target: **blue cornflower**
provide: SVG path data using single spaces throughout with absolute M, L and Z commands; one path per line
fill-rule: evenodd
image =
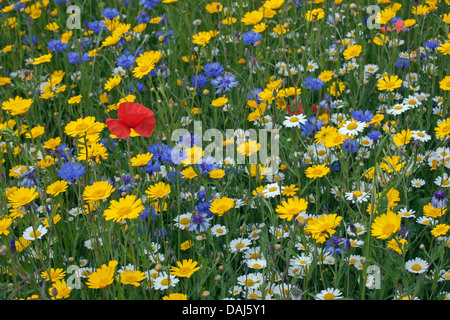
M 367 110 L 354 110 L 356 111 L 352 112 L 352 118 L 358 121 L 367 123 L 371 122 L 374 116 L 374 115 L 371 111 Z
M 330 239 L 327 240 L 325 244 L 326 250 L 328 252 L 334 256 L 338 256 L 336 255 L 341 254 L 347 253 L 347 249 L 350 249 L 351 247 L 350 241 L 347 239 L 338 237 L 333 235 Z
M 144 168 L 145 172 L 151 174 L 158 171 L 161 165 L 161 163 L 159 160 L 153 159 L 149 161 Z
M 213 62 L 215 63 L 209 63 L 204 66 L 203 70 L 208 77 L 212 77 L 214 78 L 220 76 L 224 73 L 224 69 L 221 63 L 217 62 Z
M 62 179 L 69 182 L 73 182 L 75 181 L 84 175 L 86 171 L 84 166 L 77 162 L 66 162 L 68 163 L 64 163 L 58 171 L 58 176 Z
M 427 41 L 426 40 L 425 45 L 426 47 L 431 50 L 435 50 L 440 44 L 441 42 L 439 40 L 435 39 L 431 39 Z
M 198 75 L 195 76 L 195 74 L 191 79 L 191 84 L 193 87 L 202 88 L 207 85 L 208 79 L 206 76 L 202 74 L 198 74 Z
M 85 63 L 90 61 L 91 59 L 88 53 L 82 54 L 84 55 L 80 57 L 78 53 L 73 51 L 67 53 L 69 54 L 67 55 L 69 63 L 76 65 L 78 65 L 80 62 Z
M 163 43 L 164 45 L 173 38 L 173 30 L 168 30 L 164 31 L 157 31 L 155 34 L 155 35 L 158 39 L 158 41 Z
M 208 173 L 213 170 L 219 168 L 218 163 L 217 165 L 214 157 L 209 156 L 207 157 L 202 159 L 201 163 L 198 164 L 201 174 Z
M 130 67 L 134 64 L 135 60 L 134 56 L 130 54 L 126 54 L 124 53 L 123 55 L 117 58 L 117 65 L 125 69 Z
M 242 34 L 242 37 L 244 45 L 251 45 L 251 46 L 255 44 L 262 39 L 262 35 L 259 33 L 257 33 L 252 30 L 251 30 Z
M 152 236 L 156 239 L 161 239 L 165 237 L 168 233 L 168 231 L 164 228 L 161 229 L 157 228 L 153 231 Z
M 126 192 L 130 190 L 131 190 L 132 187 L 131 178 L 130 174 L 125 174 L 122 178 L 122 183 L 118 186 L 116 186 L 116 188 L 120 193 L 122 192 Z
M 442 208 L 446 207 L 448 200 L 446 196 L 446 192 L 444 190 L 440 190 L 436 192 L 435 192 L 432 198 L 431 203 L 432 206 L 438 209 L 442 209 Z
M 375 142 L 378 141 L 378 140 L 382 134 L 380 131 L 376 130 L 369 132 L 367 136 Z
M 317 120 L 316 122 L 316 117 L 313 116 L 312 118 L 311 116 L 305 124 L 301 125 L 302 133 L 303 136 L 307 136 L 311 134 L 315 134 L 316 132 L 320 130 L 323 125 L 323 121 L 321 120 Z
M 388 22 L 393 25 L 398 22 L 403 20 L 402 19 L 402 18 L 395 16 Z
M 38 38 L 36 36 L 32 35 L 33 36 L 25 36 L 22 38 L 22 42 L 27 46 L 36 45 L 38 42 Z
M 166 144 L 157 143 L 149 146 L 148 145 L 147 151 L 151 154 L 153 154 L 152 160 L 157 159 L 155 160 L 167 162 L 171 162 L 171 159 L 172 147 Z
M 93 40 L 89 38 L 84 38 L 84 39 L 80 44 L 82 48 L 85 48 L 91 45 L 92 43 L 93 45 Z
M 400 58 L 397 58 L 395 65 L 396 68 L 403 69 L 407 69 L 409 67 L 410 61 L 408 58 L 404 58 L 398 57 Z
M 135 19 L 136 19 L 138 24 L 145 24 L 149 22 L 151 20 L 146 11 L 141 11 Z
M 66 161 L 68 161 L 68 157 L 72 157 L 74 148 L 69 149 L 66 153 L 65 149 L 67 148 L 68 150 L 68 145 L 64 144 L 61 144 L 57 146 L 56 149 L 58 156 L 62 158 Z
M 145 9 L 150 10 L 154 8 L 155 7 L 157 7 L 160 1 L 161 0 L 139 0 L 139 1 Z
M 344 139 L 343 145 L 347 153 L 356 153 L 358 148 L 360 144 L 359 141 L 357 141 L 353 139 L 346 139 L 345 141 Z
M 67 50 L 68 46 L 68 43 L 65 43 L 58 39 L 53 39 L 48 42 L 48 47 L 49 51 L 56 52 L 61 52 Z
M 260 94 L 263 90 L 260 88 L 256 88 L 252 90 L 251 90 L 249 94 L 248 93 L 248 98 L 249 100 L 256 101 L 257 103 L 261 103 L 264 101 L 259 98 L 259 92 Z
M 31 188 L 35 187 L 36 185 L 40 185 L 40 183 L 38 180 L 37 174 L 35 171 L 34 167 L 31 167 L 30 169 L 24 172 L 19 177 L 24 179 L 21 181 L 21 185 L 22 187 Z
M 204 213 L 197 213 L 199 214 L 194 214 L 191 218 L 191 220 L 187 228 L 187 230 L 193 232 L 198 233 L 206 231 L 210 226 L 210 221 L 214 217 L 208 215 Z
M 335 172 L 338 172 L 340 170 L 341 166 L 339 161 L 336 161 L 332 163 L 331 166 L 331 170 Z
M 319 106 L 323 109 L 326 110 L 330 109 L 334 109 L 336 106 L 336 105 L 333 100 L 331 96 L 327 94 L 322 98 L 324 99 L 319 102 Z
M 105 138 L 104 138 L 100 140 L 100 142 L 107 150 L 109 152 L 113 149 L 115 144 L 115 140 L 113 138 L 109 138 L 110 144 L 111 142 L 111 146 L 108 145 L 108 140 Z
M 106 19 L 111 20 L 115 18 L 120 15 L 120 12 L 115 8 L 108 8 L 110 7 L 106 8 L 102 11 L 102 16 Z
M 210 210 L 210 203 L 206 201 L 204 201 L 200 203 L 195 207 L 196 212 L 204 213 L 208 215 L 212 215 L 212 213 Z M 206 192 L 205 190 L 199 190 L 198 193 L 199 195 L 200 191 L 201 191 L 203 196 L 203 198 L 204 200 L 206 196 Z
M 321 89 L 325 83 L 324 82 L 324 81 L 319 78 L 315 78 L 311 76 L 308 76 L 303 83 L 306 87 L 313 90 L 314 91 Z
M 141 83 L 137 81 L 135 81 L 134 84 L 127 84 L 126 87 L 129 92 L 132 93 L 135 91 L 140 92 L 142 92 L 144 88 L 144 85 Z
M 86 23 L 87 28 L 93 32 L 97 34 L 104 28 L 106 29 L 107 26 L 106 25 L 104 22 L 99 20 L 100 21 L 91 21 Z
M 73 51 L 69 51 L 67 55 L 68 61 L 70 64 L 78 65 L 80 62 L 80 58 L 78 53 Z
M 211 80 L 211 84 L 215 86 L 217 90 L 216 90 L 215 94 L 220 94 L 222 91 L 225 92 L 232 90 L 230 89 L 238 85 L 238 81 L 236 79 L 236 75 L 227 73 L 222 76 L 216 77 L 215 79 Z

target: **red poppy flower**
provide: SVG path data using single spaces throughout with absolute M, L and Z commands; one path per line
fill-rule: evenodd
M 302 103 L 298 103 L 296 109 L 295 107 L 290 105 L 289 103 L 287 106 L 287 111 L 291 117 L 294 113 L 295 111 L 296 115 L 299 115 L 303 113 L 303 110 Z
M 106 123 L 111 133 L 121 139 L 126 139 L 131 134 L 131 128 L 133 128 L 135 132 L 144 137 L 150 137 L 152 134 L 156 125 L 155 117 L 153 111 L 137 103 L 129 102 L 124 102 L 119 105 L 118 110 L 118 117 L 121 119 L 106 119 Z

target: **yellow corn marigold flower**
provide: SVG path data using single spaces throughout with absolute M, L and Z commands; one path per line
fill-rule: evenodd
M 13 220 L 10 218 L 8 218 L 4 217 L 0 219 L 0 235 L 4 235 L 6 236 L 11 232 L 7 229 L 11 226 Z
M 438 224 L 431 230 L 431 234 L 435 237 L 443 236 L 450 230 L 450 226 L 446 224 Z
M 236 150 L 238 150 L 236 151 L 242 155 L 249 156 L 250 156 L 260 150 L 260 144 L 253 140 L 252 141 L 244 142 L 239 145 Z
M 382 91 L 387 90 L 392 92 L 393 91 L 397 88 L 401 87 L 401 86 L 403 82 L 397 75 L 393 75 L 389 76 L 386 76 L 383 78 L 378 79 L 378 83 L 377 84 L 378 90 Z
M 61 268 L 56 268 L 58 269 L 52 268 L 48 271 L 44 271 L 41 273 L 41 277 L 47 281 L 55 282 L 58 280 L 64 279 L 65 275 L 66 275 L 66 271 L 65 271 Z
M 394 143 L 398 146 L 401 146 L 409 144 L 412 138 L 412 134 L 411 130 L 407 129 L 408 130 L 403 130 L 395 135 L 393 138 Z
M 33 101 L 32 99 L 24 99 L 19 96 L 14 97 L 16 98 L 11 98 L 8 100 L 3 102 L 2 105 L 2 109 L 9 112 L 12 115 L 20 115 L 25 114 L 28 112 L 31 105 Z
M 442 139 L 444 139 L 450 137 L 450 118 L 445 119 L 447 120 L 441 122 L 437 124 L 437 127 L 435 127 L 435 132 L 436 136 Z
M 52 287 L 49 288 L 49 296 L 50 294 L 52 300 L 68 298 L 71 292 L 72 288 L 68 286 L 67 285 L 65 281 L 66 280 L 61 279 L 54 282 L 53 281 Z
M 29 204 L 35 199 L 39 197 L 39 195 L 35 188 L 31 188 L 21 187 L 11 193 L 7 195 L 8 202 L 10 203 L 13 208 L 17 208 L 25 206 Z
M 279 219 L 287 219 L 287 221 L 290 221 L 300 213 L 304 211 L 306 211 L 308 203 L 305 199 L 301 198 L 293 197 L 295 198 L 290 198 L 286 201 L 282 201 L 280 206 L 279 204 L 275 211 L 280 214 L 279 215 Z
M 207 12 L 212 14 L 215 13 L 221 12 L 223 9 L 223 5 L 221 3 L 217 2 L 211 2 L 206 5 L 205 8 Z
M 104 289 L 113 283 L 114 279 L 115 268 L 119 262 L 115 260 L 111 260 L 108 265 L 103 264 L 102 266 L 90 275 L 86 284 L 89 288 L 94 289 Z
M 83 192 L 83 199 L 90 204 L 107 198 L 115 191 L 115 188 L 107 181 L 98 181 L 91 184 L 93 185 L 86 186 Z
M 111 78 L 109 78 L 104 87 L 104 90 L 110 91 L 111 90 L 121 83 L 121 77 L 119 76 L 115 76 Z
M 308 221 L 306 229 L 305 227 L 305 232 L 310 235 L 311 238 L 315 239 L 317 243 L 321 243 L 325 242 L 326 238 L 330 237 L 336 232 L 335 228 L 339 225 L 342 218 L 336 214 L 325 214 L 321 217 L 313 218 Z
M 192 179 L 198 176 L 194 169 L 191 167 L 189 167 L 181 171 L 181 174 L 183 178 L 188 179 Z
M 450 90 L 450 76 L 447 76 L 439 82 L 440 86 L 441 89 L 445 91 L 446 91 Z
M 67 181 L 63 180 L 58 180 L 60 181 L 57 181 L 48 186 L 46 190 L 47 194 L 50 194 L 56 196 L 61 193 L 62 193 L 67 190 L 68 185 Z
M 211 102 L 211 104 L 212 106 L 217 107 L 219 108 L 224 106 L 227 102 L 228 104 L 228 99 L 225 97 L 220 97 L 215 99 Z
M 209 172 L 209 177 L 215 179 L 219 179 L 224 177 L 225 175 L 225 170 L 221 169 L 214 169 Z
M 314 178 L 314 179 L 322 177 L 326 175 L 331 170 L 325 165 L 314 165 L 308 168 L 307 168 L 305 172 L 307 177 L 310 178 Z
M 50 222 L 51 221 L 53 225 L 60 221 L 61 220 L 61 216 L 60 214 L 56 214 L 50 221 L 50 218 L 50 217 L 44 219 L 43 224 L 45 227 L 49 228 L 50 226 Z
M 398 237 L 396 237 L 392 239 L 387 243 L 387 248 L 395 251 L 399 254 L 402 254 L 405 249 L 406 252 L 408 243 L 409 242 L 405 239 L 398 239 Z
M 137 270 L 125 270 L 122 272 L 120 272 L 120 282 L 123 284 L 128 285 L 132 285 L 136 287 L 140 287 L 140 281 L 142 281 L 147 278 L 146 277 L 144 272 Z
M 401 220 L 402 214 L 397 214 L 391 211 L 390 211 L 377 217 L 374 220 L 371 227 L 372 231 L 372 236 L 374 236 L 378 239 L 382 239 L 383 240 L 388 238 L 397 232 L 401 230 Z
M 140 212 L 142 212 L 145 208 L 140 198 L 136 199 L 136 195 L 128 195 L 118 200 L 120 201 L 112 200 L 109 208 L 104 211 L 104 216 L 106 221 L 112 220 L 115 222 L 120 222 L 121 220 L 134 219 L 139 217 Z
M 262 20 L 264 16 L 264 12 L 255 10 L 255 11 L 248 12 L 244 14 L 244 17 L 240 20 L 246 25 L 257 25 Z
M 144 154 L 139 154 L 132 158 L 131 161 L 131 165 L 134 167 L 141 167 L 147 165 L 149 161 L 153 158 L 153 154 L 151 154 L 148 152 Z
M 170 269 L 170 274 L 174 275 L 178 277 L 183 277 L 190 278 L 193 274 L 194 273 L 200 269 L 200 267 L 197 267 L 198 262 L 191 259 L 187 260 L 185 258 L 182 262 L 178 261 L 176 263 L 178 267 L 171 266 Z
M 159 182 L 151 186 L 144 192 L 148 194 L 148 195 L 150 199 L 161 199 L 165 197 L 171 193 L 171 190 L 170 185 L 163 182 Z
M 192 42 L 195 44 L 203 46 L 203 47 L 210 42 L 211 38 L 211 33 L 209 32 L 200 32 L 192 36 Z
M 235 204 L 234 200 L 227 197 L 224 197 L 213 200 L 209 208 L 211 212 L 218 215 L 219 216 L 221 216 L 227 212 L 232 208 L 233 208 Z
M 446 213 L 447 208 L 445 207 L 441 208 L 437 208 L 432 205 L 430 204 L 432 203 L 429 203 L 423 206 L 423 213 L 425 217 L 428 217 L 436 219 L 436 218 L 440 217 Z
M 50 62 L 52 58 L 53 55 L 50 53 L 48 54 L 46 54 L 36 58 L 35 57 L 32 63 L 34 65 L 38 65 L 43 63 Z
M 186 294 L 176 293 L 172 293 L 167 296 L 165 296 L 161 299 L 164 300 L 188 300 L 187 296 Z

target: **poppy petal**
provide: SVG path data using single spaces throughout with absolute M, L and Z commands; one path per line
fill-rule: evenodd
M 148 109 L 150 112 L 149 116 L 137 126 L 133 129 L 140 135 L 146 137 L 150 137 L 152 134 L 156 125 L 156 122 L 154 114 L 151 110 Z
M 118 111 L 118 115 L 125 125 L 129 127 L 134 128 L 146 119 L 150 114 L 150 109 L 147 108 L 137 103 L 131 102 L 124 102 L 119 105 Z
M 131 130 L 126 124 L 125 124 L 120 120 L 116 119 L 106 119 L 105 122 L 109 129 L 112 134 L 116 136 L 120 139 L 125 139 L 130 136 Z

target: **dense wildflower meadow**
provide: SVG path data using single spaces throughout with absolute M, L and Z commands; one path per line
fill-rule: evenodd
M 450 298 L 450 222 L 447 210 L 450 188 L 450 0 L 254 0 L 250 1 L 124 0 L 84 1 L 42 0 L 0 1 L 0 298 L 7 300 L 289 300 L 445 300 Z

